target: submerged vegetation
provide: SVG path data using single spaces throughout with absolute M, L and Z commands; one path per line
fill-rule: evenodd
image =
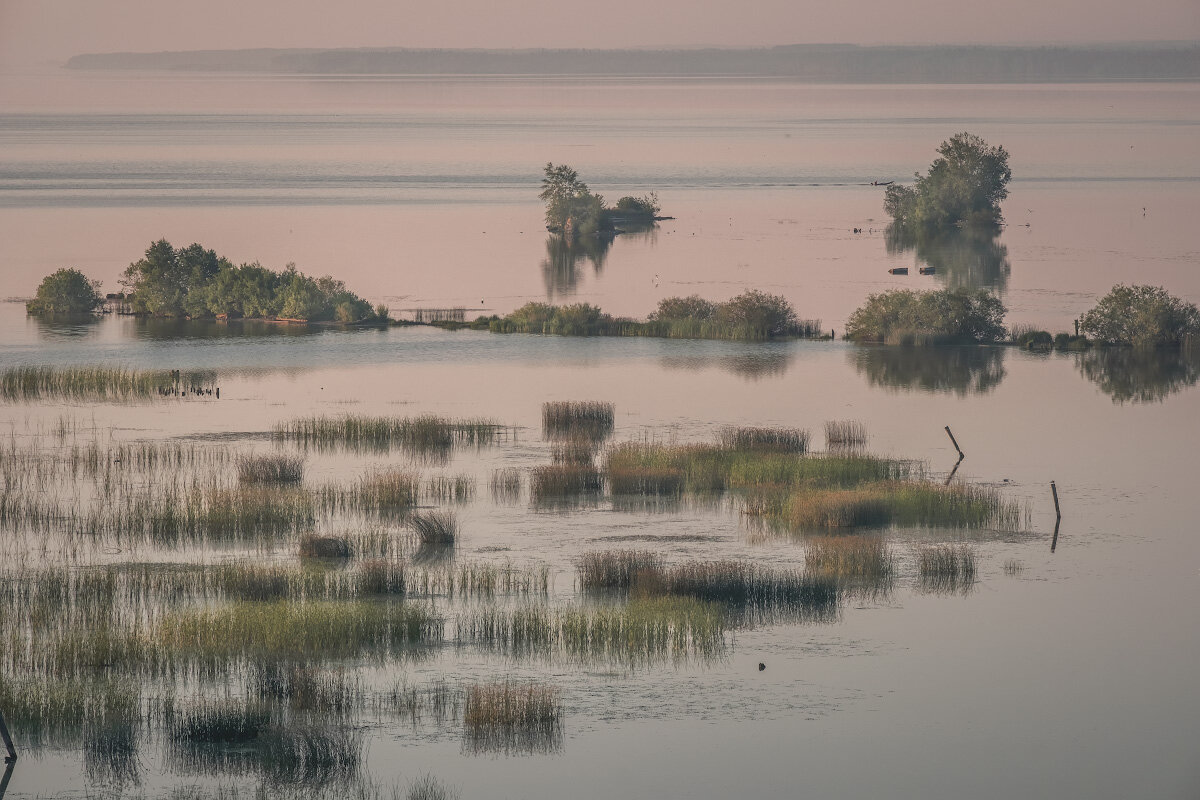
M 321 416 L 302 418 L 274 426 L 274 435 L 277 440 L 295 442 L 303 446 L 321 449 L 336 448 L 381 452 L 395 448 L 418 454 L 443 454 L 456 446 L 486 446 L 498 441 L 510 430 L 499 424 L 488 420 L 456 420 L 430 415 L 411 418 L 344 415 L 339 417 Z
M 464 713 L 464 736 L 469 747 L 476 752 L 500 751 L 508 753 L 517 752 L 548 752 L 561 747 L 562 708 L 559 690 L 552 686 L 535 682 L 519 683 L 509 680 L 469 686 L 466 691 Z
M 64 399 L 96 402 L 137 400 L 186 393 L 210 392 L 216 380 L 216 373 L 209 370 L 180 371 L 172 370 L 133 370 L 116 367 L 57 367 L 25 366 L 4 368 L 0 373 L 0 397 L 6 400 L 33 401 L 47 399 Z

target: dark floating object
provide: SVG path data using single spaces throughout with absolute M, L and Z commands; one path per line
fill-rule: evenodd
M 932 266 L 927 267 L 923 267 L 919 268 L 919 273 L 922 275 L 928 275 L 935 274 L 936 268 Z
M 889 274 L 896 275 L 908 275 L 910 269 L 906 267 L 898 267 L 896 268 L 892 268 L 888 270 Z
M 765 663 L 761 662 L 758 665 L 758 670 L 763 672 L 766 668 Z
M 894 181 L 890 180 L 888 181 L 873 181 L 871 185 L 874 186 L 888 186 L 894 183 Z

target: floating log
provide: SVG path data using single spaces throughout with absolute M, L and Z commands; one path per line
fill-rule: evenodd
M 923 267 L 919 268 L 919 274 L 924 275 L 928 275 L 935 274 L 936 268 L 931 266 L 929 267 Z
M 892 268 L 888 270 L 889 274 L 896 275 L 908 275 L 910 269 L 906 267 L 898 267 L 896 268 Z

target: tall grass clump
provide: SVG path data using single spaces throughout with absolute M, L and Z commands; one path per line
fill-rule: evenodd
M 472 685 L 467 688 L 463 719 L 466 743 L 476 752 L 500 751 L 505 752 L 549 752 L 561 745 L 561 730 L 562 714 L 560 692 L 556 687 L 535 682 L 521 683 L 509 680 Z
M 862 447 L 866 445 L 868 437 L 866 427 L 862 422 L 854 420 L 831 420 L 824 423 L 827 448 L 832 449 L 843 448 L 848 449 Z
M 790 428 L 729 427 L 721 430 L 720 441 L 722 447 L 731 450 L 802 454 L 807 451 L 809 443 L 809 433 L 805 430 Z
M 319 536 L 315 534 L 307 534 L 301 537 L 299 545 L 299 554 L 301 558 L 338 559 L 350 558 L 354 553 L 351 543 L 345 538 L 329 536 Z
M 439 503 L 468 503 L 474 499 L 476 492 L 476 486 L 474 478 L 469 475 L 462 474 L 453 476 L 438 475 L 431 478 L 426 481 L 423 489 L 424 497 L 428 500 Z
M 1004 499 L 999 492 L 990 488 L 958 484 L 946 486 L 929 482 L 893 481 L 866 485 L 853 489 L 812 490 L 795 488 L 775 505 L 768 504 L 762 508 L 764 515 L 800 529 L 822 529 L 888 525 L 975 528 L 1012 531 L 1019 530 L 1028 513 L 1018 503 Z
M 533 468 L 530 475 L 530 489 L 531 501 L 536 504 L 554 503 L 555 501 L 574 498 L 588 493 L 599 493 L 603 487 L 603 481 L 601 473 L 593 467 L 586 465 L 551 465 Z
M 610 550 L 584 553 L 576 562 L 576 567 L 580 588 L 584 590 L 629 589 L 639 573 L 648 572 L 660 573 L 663 568 L 663 560 L 660 554 L 647 551 L 631 550 Z
M 458 789 L 447 786 L 431 775 L 427 774 L 411 782 L 403 800 L 461 800 L 461 793 Z
M 302 457 L 280 454 L 273 455 L 246 455 L 239 457 L 237 464 L 239 482 L 243 484 L 296 484 L 301 482 L 303 477 L 304 461 Z
M 520 468 L 511 467 L 494 470 L 489 483 L 489 489 L 493 502 L 500 504 L 514 504 L 520 501 L 522 490 L 522 474 Z
M 320 670 L 308 664 L 287 663 L 283 664 L 268 663 L 252 667 L 247 682 L 248 694 L 252 702 L 280 702 L 297 711 L 314 711 L 326 714 L 346 714 L 356 710 L 364 703 L 365 695 L 358 679 L 344 669 Z
M 421 477 L 417 472 L 391 467 L 373 469 L 349 486 L 327 485 L 317 490 L 315 495 L 320 506 L 327 512 L 347 512 L 371 515 L 384 518 L 404 518 L 418 501 L 421 489 Z
M 109 725 L 134 726 L 139 722 L 141 698 L 139 688 L 130 680 L 101 677 L 57 678 L 32 673 L 19 676 L 0 672 L 0 707 L 18 745 L 31 748 L 52 747 L 77 747 L 87 733 Z
M 642 588 L 644 582 L 653 591 L 662 591 L 672 596 L 687 597 L 706 602 L 722 604 L 746 623 L 784 619 L 817 622 L 835 621 L 840 610 L 842 595 L 840 584 L 835 577 L 788 570 L 774 570 L 739 561 L 688 562 L 668 569 L 659 576 L 643 572 L 634 577 L 634 592 Z
M 386 452 L 394 448 L 417 454 L 444 454 L 456 446 L 482 446 L 496 443 L 507 429 L 495 422 L 481 419 L 456 420 L 430 415 L 410 418 L 345 415 L 336 417 L 320 416 L 297 419 L 274 426 L 274 435 L 278 440 L 293 441 L 307 447 L 324 448 L 342 447 L 353 450 Z
M 422 544 L 453 545 L 457 537 L 458 525 L 457 520 L 452 511 L 434 511 L 424 513 L 414 514 L 408 522 Z
M 610 436 L 614 430 L 615 408 L 613 403 L 598 401 L 559 401 L 543 403 L 542 410 L 543 433 L 549 439 L 581 439 L 593 441 L 600 441 Z
M 919 586 L 922 591 L 933 593 L 969 592 L 973 587 L 976 576 L 976 557 L 973 549 L 966 545 L 941 544 L 920 547 L 917 554 L 920 581 Z

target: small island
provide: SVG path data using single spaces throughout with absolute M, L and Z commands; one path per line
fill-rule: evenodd
M 656 193 L 652 192 L 640 197 L 628 196 L 620 198 L 615 206 L 606 206 L 602 195 L 591 192 L 574 169 L 566 165 L 546 164 L 540 197 L 546 204 L 546 225 L 551 233 L 560 234 L 569 239 L 592 237 L 612 236 L 623 231 L 618 225 L 638 227 L 652 226 L 659 219 L 660 207 Z

